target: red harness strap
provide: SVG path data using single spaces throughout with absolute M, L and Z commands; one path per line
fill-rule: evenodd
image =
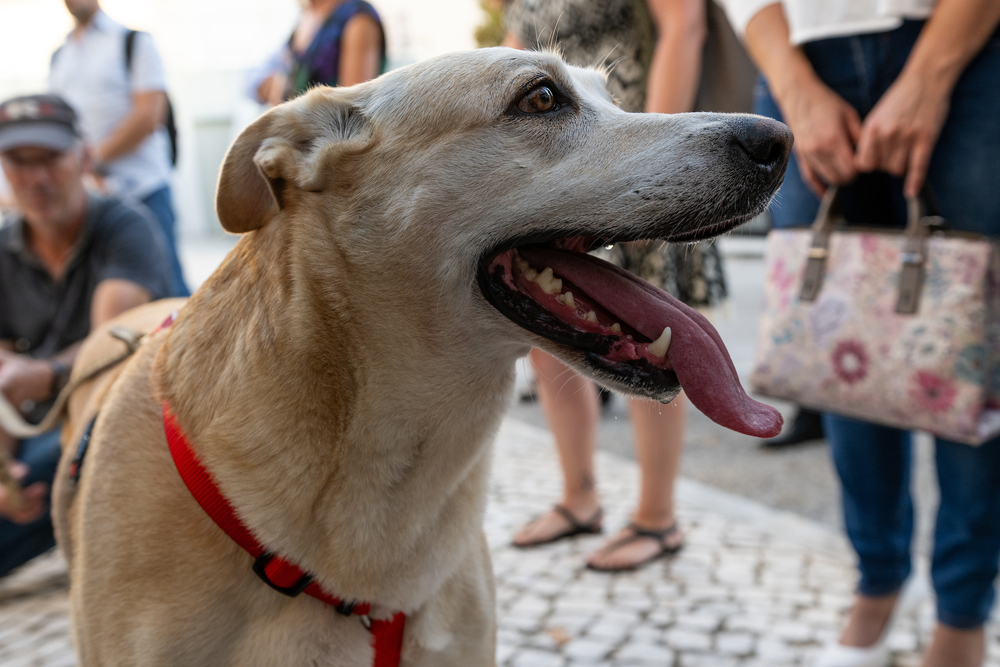
M 389 620 L 368 620 L 370 604 L 348 602 L 327 593 L 306 573 L 296 565 L 265 550 L 237 516 L 229 502 L 222 494 L 191 448 L 188 439 L 177 423 L 168 405 L 163 403 L 164 428 L 171 454 L 179 473 L 190 492 L 209 516 L 226 534 L 255 559 L 253 570 L 266 583 L 280 593 L 293 597 L 303 592 L 332 606 L 340 613 L 346 615 L 359 615 L 373 637 L 374 655 L 373 667 L 398 667 L 401 657 L 402 640 L 406 616 L 400 612 Z

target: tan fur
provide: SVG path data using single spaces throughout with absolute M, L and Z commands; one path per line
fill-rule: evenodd
M 717 154 L 734 122 L 713 115 L 651 116 L 624 114 L 612 104 L 596 72 L 566 67 L 556 56 L 494 49 L 442 57 L 349 89 L 319 89 L 269 112 L 244 132 L 228 153 L 219 181 L 218 213 L 228 230 L 247 233 L 207 283 L 187 303 L 173 327 L 152 337 L 126 365 L 92 383 L 74 399 L 56 498 L 59 542 L 71 557 L 73 623 L 81 665 L 325 665 L 369 667 L 368 635 L 357 618 L 345 618 L 307 595 L 291 599 L 270 590 L 250 571 L 251 558 L 209 520 L 184 487 L 169 456 L 160 419 L 160 401 L 167 399 L 203 464 L 262 544 L 299 564 L 339 597 L 371 601 L 375 618 L 400 610 L 408 614 L 403 666 L 464 667 L 494 664 L 495 626 L 492 573 L 482 527 L 491 442 L 511 392 L 516 359 L 538 344 L 592 374 L 573 350 L 529 334 L 492 309 L 476 286 L 476 262 L 496 242 L 556 225 L 575 235 L 578 225 L 598 225 L 610 234 L 664 232 L 686 213 L 718 206 L 720 184 L 744 177 Z M 509 110 L 528 83 L 544 73 L 573 94 L 577 109 L 554 120 L 516 117 Z M 100 414 L 78 488 L 70 488 L 65 471 L 81 429 L 99 406 Z M 734 194 L 741 204 L 715 221 L 746 215 L 765 206 L 771 191 Z M 131 325 L 161 320 L 174 304 L 154 304 L 124 317 Z M 97 358 L 106 342 L 99 332 L 82 352 L 82 360 Z M 651 188 L 665 196 L 656 208 L 633 194 Z

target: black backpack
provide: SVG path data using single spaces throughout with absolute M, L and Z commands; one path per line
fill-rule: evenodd
M 171 166 L 176 167 L 178 156 L 178 135 L 173 108 L 169 96 L 167 96 L 167 104 L 166 115 L 164 121 L 164 127 L 167 133 L 169 140 L 170 160 Z M 127 73 L 131 73 L 132 60 L 135 38 L 141 31 L 130 30 L 126 33 L 125 46 L 125 64 Z

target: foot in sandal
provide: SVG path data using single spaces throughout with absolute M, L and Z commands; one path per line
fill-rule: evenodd
M 535 518 L 521 529 L 516 535 L 512 543 L 514 547 L 525 548 L 547 544 L 580 534 L 593 534 L 602 532 L 603 511 L 598 505 L 595 509 L 589 507 L 581 520 L 580 514 L 574 512 L 562 504 L 555 504 L 551 510 Z
M 599 571 L 616 572 L 634 570 L 665 556 L 676 554 L 684 546 L 684 537 L 676 522 L 672 522 L 665 528 L 647 528 L 632 522 L 611 539 L 603 546 L 588 557 L 587 562 L 588 568 Z

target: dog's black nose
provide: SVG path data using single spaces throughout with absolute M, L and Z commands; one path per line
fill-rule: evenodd
M 750 160 L 764 167 L 770 168 L 783 165 L 789 158 L 794 136 L 785 124 L 766 118 L 749 116 L 740 120 L 735 130 L 734 141 L 739 148 Z

